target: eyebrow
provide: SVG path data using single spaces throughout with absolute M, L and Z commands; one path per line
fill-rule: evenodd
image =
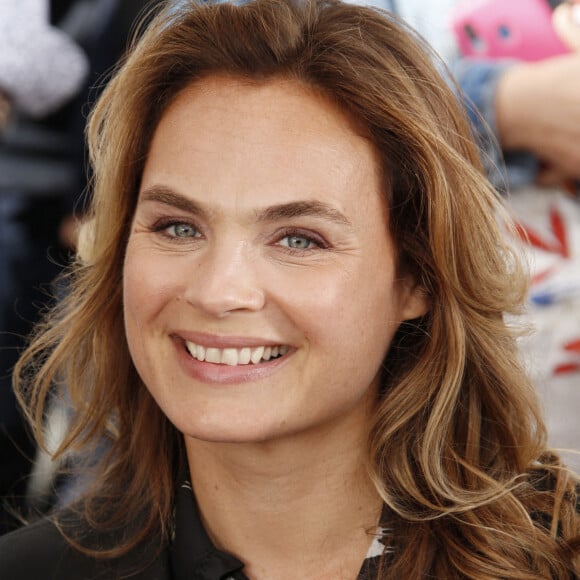
M 317 200 L 305 200 L 273 205 L 263 209 L 255 210 L 257 222 L 273 222 L 291 218 L 311 216 L 328 220 L 351 227 L 352 223 L 344 214 L 328 204 Z M 141 191 L 141 200 L 165 204 L 195 215 L 206 215 L 211 212 L 205 210 L 203 206 L 197 202 L 174 191 L 166 186 L 155 185 Z
M 283 204 L 274 205 L 257 212 L 258 221 L 263 222 L 271 222 L 289 218 L 309 216 L 321 218 L 336 222 L 342 225 L 351 226 L 350 220 L 339 211 L 324 202 L 306 200 L 304 201 L 291 202 Z
M 183 196 L 164 186 L 158 185 L 154 185 L 142 191 L 140 195 L 140 201 L 146 201 L 155 202 L 170 206 L 188 213 L 195 214 L 205 214 L 202 206 L 193 200 L 184 196 Z

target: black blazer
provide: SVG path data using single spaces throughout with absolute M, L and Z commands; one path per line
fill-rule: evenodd
M 86 556 L 74 549 L 68 544 L 52 521 L 45 519 L 0 537 L 0 579 L 5 580 L 119 580 L 123 578 L 134 580 L 171 580 L 171 572 L 168 549 L 162 547 L 158 556 L 151 562 L 151 546 L 149 551 L 131 552 L 127 555 L 114 561 L 93 558 Z

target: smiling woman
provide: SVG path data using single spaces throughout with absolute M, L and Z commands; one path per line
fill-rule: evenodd
M 401 321 L 416 318 L 426 313 L 427 297 L 411 277 L 398 273 L 373 144 L 355 132 L 349 119 L 339 108 L 296 79 L 276 79 L 251 83 L 234 78 L 209 77 L 179 92 L 162 116 L 151 141 L 125 257 L 123 305 L 128 345 L 138 373 L 166 416 L 184 434 L 188 454 L 195 457 L 196 441 L 263 442 L 302 433 L 318 437 L 348 420 L 352 437 L 362 439 L 367 433 L 369 404 L 377 397 L 380 364 Z
M 162 9 L 126 58 L 90 118 L 89 139 L 95 173 L 89 245 L 71 274 L 72 292 L 46 320 L 18 365 L 15 377 L 21 400 L 42 442 L 42 419 L 49 391 L 56 389 L 71 400 L 75 412 L 69 433 L 57 453 L 84 452 L 94 479 L 72 506 L 0 540 L 0 575 L 17 580 L 51 574 L 57 578 L 233 579 L 574 578 L 578 571 L 579 521 L 576 512 L 576 480 L 545 445 L 544 427 L 530 382 L 519 365 L 513 333 L 503 316 L 522 307 L 527 279 L 504 236 L 510 225 L 500 200 L 483 176 L 464 115 L 418 39 L 386 13 L 329 0 L 254 0 L 243 4 L 179 2 Z M 106 454 L 93 450 L 106 439 Z

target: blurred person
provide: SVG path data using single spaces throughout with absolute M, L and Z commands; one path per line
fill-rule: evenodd
M 81 195 L 91 177 L 85 173 L 86 151 L 84 147 L 84 128 L 87 113 L 106 84 L 118 60 L 122 57 L 129 39 L 135 31 L 135 20 L 143 12 L 143 22 L 147 21 L 148 15 L 159 0 L 85 0 L 57 0 L 52 3 L 55 16 L 62 26 L 82 47 L 89 60 L 90 66 L 89 78 L 84 89 L 76 98 L 70 109 L 71 142 L 76 145 L 73 165 L 77 173 L 77 187 L 72 191 L 67 204 L 69 211 L 58 228 L 60 241 L 64 247 L 82 252 L 82 241 L 78 226 L 84 211 L 84 203 Z M 36 517 L 53 506 L 67 501 L 78 493 L 78 489 L 83 487 L 86 478 L 65 477 L 62 472 L 65 466 L 74 465 L 77 461 L 73 453 L 56 462 L 51 461 L 49 452 L 37 448 L 32 471 L 27 479 L 26 494 L 27 510 Z M 70 409 L 67 400 L 56 400 L 50 405 L 45 419 L 46 429 L 51 433 L 49 450 L 58 447 L 62 433 L 66 430 Z M 60 284 L 53 290 L 61 296 L 67 292 L 67 284 Z
M 429 2 L 414 0 L 352 0 L 357 3 L 370 4 L 391 10 L 406 20 L 439 52 L 446 62 L 463 93 L 490 178 L 499 189 L 515 188 L 536 183 L 562 185 L 571 180 L 580 180 L 580 52 L 532 63 L 513 60 L 492 60 L 460 56 L 449 22 L 453 9 L 461 0 L 436 0 Z M 578 29 L 569 11 L 566 11 L 567 29 L 578 36 Z
M 34 450 L 16 406 L 11 387 L 11 371 L 33 322 L 38 319 L 38 310 L 47 300 L 46 292 L 52 280 L 60 270 L 55 262 L 59 260 L 58 224 L 64 213 L 62 197 L 75 187 L 75 172 L 71 162 L 70 144 L 55 115 L 81 91 L 88 72 L 88 62 L 85 53 L 66 33 L 51 24 L 49 2 L 41 0 L 24 0 L 17 2 L 0 2 L 0 93 L 3 102 L 0 127 L 0 473 L 0 534 L 18 524 L 12 514 L 13 509 L 22 506 L 26 478 Z
M 501 199 L 485 177 L 463 108 L 434 67 L 427 47 L 387 13 L 333 1 L 254 0 L 243 4 L 182 2 L 161 9 L 105 90 L 91 116 L 88 131 L 94 178 L 85 246 L 70 275 L 71 291 L 42 324 L 16 369 L 16 388 L 41 443 L 42 420 L 55 379 L 76 410 L 58 455 L 74 449 L 97 463 L 86 467 L 94 482 L 72 506 L 0 539 L 0 575 L 19 580 L 49 575 L 63 579 L 134 577 L 144 579 L 413 578 L 575 578 L 579 570 L 578 480 L 546 445 L 545 430 L 533 388 L 519 363 L 514 333 L 503 317 L 522 308 L 528 277 L 503 230 L 511 226 Z M 103 455 L 93 453 L 105 439 L 110 445 Z
M 494 103 L 496 132 L 507 159 L 521 152 L 531 154 L 537 162 L 529 166 L 535 169 L 536 181 L 543 185 L 565 186 L 570 180 L 580 183 L 580 52 L 574 48 L 580 45 L 580 20 L 578 16 L 578 4 L 573 1 L 560 3 L 554 13 L 553 23 L 556 30 L 573 51 L 569 54 L 548 58 L 536 62 L 507 64 L 498 79 Z
M 17 512 L 28 511 L 28 517 L 55 501 L 51 469 L 40 451 L 32 446 L 17 411 L 10 384 L 11 369 L 24 345 L 26 336 L 44 308 L 67 291 L 66 284 L 52 285 L 77 242 L 78 223 L 83 211 L 83 192 L 86 186 L 84 131 L 87 113 L 125 47 L 137 14 L 156 3 L 136 0 L 53 0 L 49 3 L 36 1 L 3 6 L 2 22 L 12 28 L 4 38 L 6 49 L 0 59 L 5 64 L 4 85 L 12 98 L 6 100 L 6 129 L 0 144 L 0 208 L 4 223 L 0 238 L 2 249 L 2 285 L 0 295 L 0 396 L 2 400 L 0 462 L 3 466 L 0 489 L 0 533 L 20 524 Z M 54 417 L 47 417 L 47 423 L 53 425 L 55 417 L 67 417 L 63 408 L 54 407 Z M 30 38 L 38 38 L 37 43 L 27 48 Z

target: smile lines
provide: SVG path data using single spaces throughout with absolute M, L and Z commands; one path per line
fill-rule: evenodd
M 234 348 L 225 348 L 205 347 L 189 341 L 185 341 L 185 345 L 191 356 L 197 360 L 217 364 L 223 364 L 231 366 L 254 364 L 265 362 L 288 353 L 289 347 L 283 345 L 271 347 L 272 346 L 261 346 L 253 348 L 247 347 L 238 349 Z

